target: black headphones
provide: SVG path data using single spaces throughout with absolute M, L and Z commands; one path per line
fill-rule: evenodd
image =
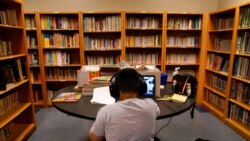
M 110 80 L 109 84 L 109 88 L 111 96 L 115 98 L 117 102 L 118 99 L 119 101 L 120 96 L 119 87 L 119 83 L 117 79 L 115 78 L 120 76 L 117 75 L 119 75 L 119 71 L 113 75 Z M 131 68 L 125 68 L 127 69 L 131 69 L 131 72 L 136 71 L 137 74 L 135 74 L 139 77 L 137 77 L 139 80 L 139 84 L 140 82 L 139 87 L 138 98 L 143 98 L 145 93 L 147 92 L 147 85 L 142 75 L 140 74 L 135 70 Z

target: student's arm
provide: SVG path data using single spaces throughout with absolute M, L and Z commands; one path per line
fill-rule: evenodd
M 95 134 L 90 130 L 89 131 L 89 139 L 92 141 L 103 141 L 104 137 L 102 136 L 98 136 Z

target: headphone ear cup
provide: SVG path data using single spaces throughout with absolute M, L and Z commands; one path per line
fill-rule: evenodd
M 111 96 L 115 98 L 117 100 L 118 100 L 120 96 L 119 89 L 118 85 L 115 79 L 116 75 L 115 73 L 111 78 L 109 84 L 109 89 Z

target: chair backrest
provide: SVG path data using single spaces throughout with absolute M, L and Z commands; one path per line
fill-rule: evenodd
M 184 73 L 182 74 L 177 74 L 173 76 L 173 81 L 172 88 L 174 93 L 182 94 L 183 95 L 187 95 L 189 97 L 194 97 L 196 96 L 197 86 L 197 80 L 196 76 L 195 76 L 191 74 Z

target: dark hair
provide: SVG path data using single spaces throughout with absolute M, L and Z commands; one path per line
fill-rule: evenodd
M 117 73 L 116 78 L 115 78 L 118 85 L 119 90 L 122 92 L 133 92 L 138 93 L 140 85 L 140 78 L 138 73 L 135 69 L 131 68 L 125 68 L 121 70 Z

